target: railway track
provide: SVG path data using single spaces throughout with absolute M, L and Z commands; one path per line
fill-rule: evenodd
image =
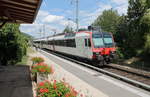
M 103 69 L 110 72 L 117 74 L 121 76 L 123 76 L 130 79 L 143 83 L 147 85 L 150 85 L 150 77 L 145 75 L 134 72 L 129 71 L 127 70 L 121 69 L 117 67 L 115 68 L 114 66 L 112 67 L 108 65 L 109 66 L 107 66 L 104 68 Z
M 114 64 L 107 64 L 109 65 L 102 67 L 104 68 L 99 68 L 91 65 L 84 62 L 81 62 L 77 60 L 71 58 L 64 55 L 60 54 L 47 50 L 44 49 L 44 51 L 48 52 L 62 58 L 66 59 L 70 61 L 86 67 L 97 71 L 101 73 L 105 74 L 118 79 L 124 81 L 133 85 L 137 87 L 143 88 L 144 89 L 148 91 L 150 91 L 150 73 L 148 72 L 143 72 L 141 73 L 135 70 L 132 71 L 131 69 L 127 69 L 123 67 L 117 66 L 119 65 L 115 66 Z

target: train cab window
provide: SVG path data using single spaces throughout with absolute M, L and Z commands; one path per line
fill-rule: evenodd
M 90 39 L 85 39 L 85 47 L 91 47 L 91 44 Z
M 85 47 L 89 46 L 87 44 L 87 39 L 85 39 Z
M 91 43 L 89 38 L 88 41 L 88 47 L 91 47 Z

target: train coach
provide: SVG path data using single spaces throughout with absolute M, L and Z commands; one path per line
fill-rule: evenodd
M 110 62 L 115 58 L 116 54 L 116 49 L 114 39 L 112 34 L 107 32 L 102 32 L 98 30 L 92 30 L 90 31 L 83 31 L 71 33 L 67 33 L 62 35 L 58 35 L 52 36 L 48 38 L 45 38 L 34 40 L 34 45 L 37 47 L 46 48 L 46 49 L 62 53 L 70 55 L 87 60 L 94 61 L 92 62 L 99 64 L 97 65 L 102 66 Z

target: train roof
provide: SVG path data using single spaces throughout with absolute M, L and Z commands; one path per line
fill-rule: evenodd
M 91 33 L 98 34 L 100 34 L 100 32 L 95 32 L 85 31 L 82 31 L 73 33 L 68 33 L 62 34 L 60 33 L 56 35 L 46 38 L 38 39 L 34 41 L 40 41 L 53 40 L 58 40 L 71 39 L 79 37 L 89 37 Z M 106 34 L 104 35 L 108 34 L 112 34 L 108 32 L 101 32 L 101 34 Z

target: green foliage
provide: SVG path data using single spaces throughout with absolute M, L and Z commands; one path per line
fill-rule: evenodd
M 150 55 L 149 41 L 150 39 L 149 35 L 150 33 L 150 0 L 129 0 L 129 3 L 127 15 L 125 15 L 119 16 L 117 12 L 118 11 L 112 10 L 113 9 L 103 11 L 103 13 L 97 18 L 93 24 L 93 25 L 100 26 L 102 26 L 101 27 L 103 31 L 112 32 L 114 36 L 115 40 L 116 43 L 117 41 L 117 45 L 119 49 L 117 51 L 120 56 L 120 57 L 129 58 L 135 56 L 139 56 L 144 54 L 148 54 Z
M 19 26 L 21 25 L 15 24 L 5 24 L 3 28 L 0 31 L 0 64 L 3 65 L 15 64 L 16 62 L 21 61 L 21 60 L 24 54 L 25 55 L 26 53 L 26 49 L 28 45 L 27 42 L 28 42 L 26 38 L 26 37 L 23 36 L 19 30 Z
M 54 82 L 50 83 L 52 82 L 45 81 L 47 82 L 42 82 L 38 84 L 37 93 L 38 97 L 77 97 L 77 93 L 74 89 L 74 87 L 73 89 L 70 85 L 63 81 L 59 82 L 58 83 L 55 79 Z
M 73 32 L 73 28 L 72 28 L 68 26 L 67 25 L 63 32 L 66 33 L 72 33 Z
M 87 29 L 85 28 L 81 28 L 77 31 L 87 31 Z
M 144 50 L 145 44 L 147 40 L 146 38 L 145 40 L 145 34 L 150 33 L 149 26 L 150 21 L 148 20 L 150 20 L 149 17 L 149 13 L 147 4 L 146 0 L 131 0 L 129 1 L 128 14 L 128 34 L 129 34 L 131 38 L 129 38 L 130 41 L 129 48 L 132 48 L 133 53 L 134 51 L 134 55 L 142 54 L 137 52 L 143 49 L 142 53 L 143 52 L 145 52 Z
M 120 17 L 117 11 L 112 9 L 108 10 L 103 11 L 102 15 L 101 15 L 97 18 L 93 24 L 95 26 L 100 26 L 103 31 L 109 32 L 116 33 L 116 27 L 118 24 L 118 20 Z
M 33 40 L 33 36 L 30 35 L 25 33 L 22 33 L 24 37 L 25 36 L 28 40 Z
M 145 52 L 147 55 L 150 54 L 150 33 L 148 34 L 146 34 L 145 37 L 146 42 L 145 43 L 145 47 L 144 45 Z

